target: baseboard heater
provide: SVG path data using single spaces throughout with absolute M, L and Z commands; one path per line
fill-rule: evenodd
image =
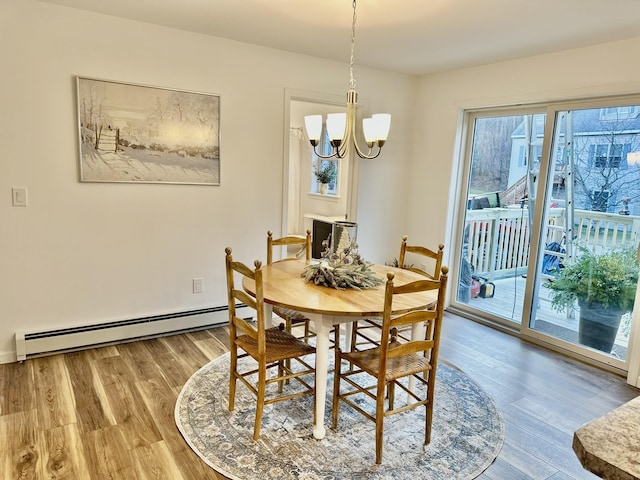
M 111 322 L 51 330 L 35 331 L 19 331 L 15 333 L 17 361 L 23 361 L 28 357 L 93 347 L 123 341 L 170 334 L 174 334 L 187 331 L 207 328 L 228 322 L 228 306 L 215 307 Z M 238 304 L 237 308 L 242 308 L 247 306 Z

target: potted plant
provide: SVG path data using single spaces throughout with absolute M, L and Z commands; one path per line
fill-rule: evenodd
M 328 184 L 336 180 L 337 175 L 337 171 L 335 163 L 336 162 L 330 161 L 324 162 L 320 169 L 316 166 L 314 169 L 314 173 L 318 182 L 320 185 L 320 194 L 326 194 Z
M 614 250 L 598 255 L 583 247 L 579 247 L 575 262 L 562 268 L 558 276 L 544 285 L 551 291 L 552 309 L 562 312 L 567 308 L 574 308 L 576 301 L 580 308 L 579 325 L 579 343 L 608 353 L 611 352 L 622 316 L 633 309 L 640 266 L 635 250 L 631 248 Z

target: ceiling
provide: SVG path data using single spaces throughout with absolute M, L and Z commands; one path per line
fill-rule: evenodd
M 410 74 L 423 74 L 488 63 L 640 36 L 640 0 L 358 0 L 357 9 L 355 64 Z M 44 0 L 52 3 L 165 26 L 349 63 L 352 11 L 352 2 L 348 0 Z M 604 57 L 600 68 L 607 68 Z

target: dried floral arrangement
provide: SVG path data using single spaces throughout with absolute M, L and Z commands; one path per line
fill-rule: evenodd
M 371 264 L 364 261 L 357 251 L 357 245 L 350 243 L 348 238 L 342 235 L 335 252 L 331 252 L 327 241 L 322 242 L 325 250 L 319 263 L 308 265 L 301 274 L 305 281 L 341 290 L 350 288 L 358 290 L 372 288 L 383 283 L 383 279 L 376 277 L 374 272 L 369 268 Z

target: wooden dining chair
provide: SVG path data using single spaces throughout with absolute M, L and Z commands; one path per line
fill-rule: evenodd
M 444 248 L 444 244 L 439 243 L 437 252 L 426 247 L 415 245 L 407 245 L 407 237 L 405 234 L 402 239 L 400 254 L 398 260 L 399 267 L 419 273 L 433 279 L 438 279 L 440 275 L 443 260 Z M 421 263 L 419 267 L 416 267 L 412 264 L 407 266 L 405 263 L 407 253 L 418 255 L 421 261 L 427 261 L 428 263 Z M 429 269 L 429 263 L 431 263 L 431 269 Z M 422 268 L 423 266 L 428 268 Z
M 332 426 L 337 430 L 340 402 L 344 402 L 376 424 L 376 464 L 381 464 L 382 458 L 384 419 L 389 416 L 422 406 L 426 407 L 425 444 L 430 443 L 434 400 L 434 393 L 441 327 L 443 318 L 448 268 L 443 266 L 438 280 L 427 278 L 399 286 L 393 285 L 394 274 L 390 271 L 387 276 L 382 324 L 381 345 L 364 350 L 343 353 L 336 341 L 335 356 L 335 374 L 333 395 Z M 398 297 L 427 291 L 437 291 L 437 301 L 433 307 L 392 317 L 393 303 Z M 401 343 L 396 338 L 398 328 L 423 322 L 427 323 L 428 336 L 423 339 Z M 408 395 L 411 399 L 396 406 L 396 387 Z M 356 402 L 356 395 L 362 398 L 373 398 L 376 407 L 367 408 L 362 402 Z M 415 378 L 416 387 L 409 388 L 409 377 Z M 343 370 L 342 361 L 349 362 L 351 367 Z M 388 408 L 385 409 L 385 394 L 388 399 Z M 344 382 L 346 390 L 340 389 Z
M 226 270 L 229 314 L 230 344 L 230 363 L 229 410 L 234 411 L 236 384 L 239 379 L 257 398 L 253 440 L 259 439 L 264 406 L 273 403 L 292 399 L 307 395 L 314 395 L 315 404 L 315 380 L 307 383 L 306 376 L 315 374 L 315 369 L 302 357 L 315 353 L 314 347 L 298 339 L 285 330 L 283 324 L 267 329 L 265 323 L 262 278 L 262 265 L 259 260 L 255 260 L 255 269 L 251 269 L 242 263 L 233 261 L 231 248 L 226 248 Z M 256 291 L 255 299 L 243 290 L 235 289 L 235 274 L 254 280 Z M 257 318 L 255 324 L 236 315 L 236 302 L 242 303 L 254 310 Z M 238 358 L 251 357 L 257 364 L 257 368 L 251 367 L 241 372 L 238 367 Z M 291 393 L 283 393 L 285 381 L 296 379 L 301 388 L 286 387 Z M 277 392 L 270 392 L 267 396 L 267 387 L 274 383 L 278 384 Z M 295 360 L 299 368 L 293 369 L 288 366 L 287 361 Z M 268 375 L 268 371 L 277 368 L 277 375 Z
M 274 247 L 278 247 L 300 245 L 302 249 L 299 254 L 304 251 L 306 260 L 311 261 L 311 230 L 306 230 L 306 237 L 292 236 L 287 236 L 276 239 L 273 238 L 273 233 L 270 229 L 267 233 L 267 264 L 273 263 L 274 252 Z M 300 325 L 304 326 L 304 336 L 302 337 L 306 343 L 312 335 L 310 329 L 310 320 L 303 313 L 283 307 L 273 306 L 273 312 L 285 321 L 285 330 L 291 333 L 293 328 Z M 284 261 L 296 259 L 298 256 L 287 256 L 277 261 Z
M 425 277 L 437 280 L 440 275 L 443 261 L 444 249 L 444 244 L 440 243 L 437 250 L 433 250 L 426 247 L 415 245 L 407 245 L 407 236 L 403 235 L 398 260 L 399 268 L 410 270 L 425 276 Z M 380 319 L 363 319 L 352 322 L 351 337 L 351 341 L 352 349 L 358 350 L 361 345 L 378 345 L 381 325 Z M 405 263 L 407 253 L 414 255 L 413 259 L 419 262 L 418 266 Z M 399 336 L 402 340 L 407 338 L 406 332 L 407 328 L 400 330 Z

